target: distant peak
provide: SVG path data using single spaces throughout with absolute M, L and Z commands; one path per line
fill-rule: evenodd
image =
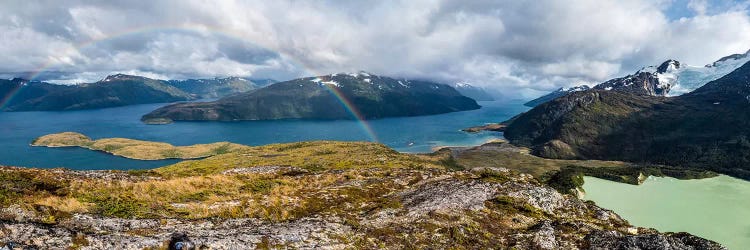
M 681 65 L 680 62 L 672 59 L 669 59 L 657 67 L 657 73 L 663 73 L 675 70 L 680 68 Z
M 124 74 L 120 73 L 116 74 L 107 76 L 103 81 L 106 82 L 118 80 L 124 80 L 143 79 L 147 79 L 146 77 L 131 75 Z
M 332 77 L 345 75 L 357 78 L 360 77 L 370 77 L 374 75 L 370 73 L 362 70 L 361 70 L 357 72 L 346 72 L 336 73 L 329 75 Z
M 29 80 L 22 78 L 15 77 L 15 78 L 10 79 L 10 81 L 15 82 L 29 82 Z
M 711 64 L 706 65 L 706 67 L 716 67 L 728 61 L 733 60 L 738 60 L 747 59 L 750 55 L 750 50 L 749 50 L 743 54 L 734 54 L 727 56 L 723 57 Z
M 575 92 L 589 90 L 590 88 L 588 85 L 584 84 L 576 86 L 567 88 L 565 87 L 560 88 L 556 91 L 561 92 Z
M 473 83 L 466 81 L 461 81 L 451 84 L 447 84 L 457 89 L 471 89 L 484 91 L 486 89 L 483 87 L 474 85 Z

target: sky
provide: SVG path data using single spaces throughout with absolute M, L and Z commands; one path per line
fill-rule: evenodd
M 645 66 L 658 64 L 670 58 L 691 65 L 705 65 L 727 55 L 747 52 L 750 48 L 750 0 L 581 0 L 569 1 L 547 0 L 472 0 L 296 1 L 287 0 L 259 1 L 158 0 L 154 1 L 50 1 L 5 0 L 0 3 L 0 78 L 20 77 L 62 83 L 93 82 L 115 73 L 135 74 L 161 79 L 178 79 L 235 76 L 284 80 L 307 76 L 364 70 L 372 73 L 397 77 L 426 79 L 444 82 L 468 82 L 510 97 L 531 97 L 562 87 L 601 82 L 611 78 L 629 74 Z

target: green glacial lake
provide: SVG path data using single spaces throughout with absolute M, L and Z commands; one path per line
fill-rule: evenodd
M 619 183 L 591 177 L 584 177 L 586 194 L 585 199 L 594 201 L 597 205 L 614 211 L 635 226 L 654 228 L 666 232 L 686 232 L 719 242 L 731 249 L 747 249 L 750 245 L 750 182 L 726 176 L 720 176 L 714 178 L 695 180 L 679 180 L 672 178 L 649 177 L 643 184 L 638 186 Z

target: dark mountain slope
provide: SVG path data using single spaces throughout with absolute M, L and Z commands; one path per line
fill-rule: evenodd
M 181 101 L 193 99 L 191 95 L 169 85 L 164 81 L 151 79 L 143 77 L 118 74 L 110 76 L 100 82 L 82 84 L 52 91 L 35 98 L 30 98 L 8 106 L 5 111 L 41 111 L 90 109 L 149 103 L 159 103 Z
M 0 99 L 3 103 L 5 107 L 9 107 L 14 106 L 27 100 L 38 98 L 46 95 L 50 93 L 64 90 L 74 87 L 67 85 L 59 85 L 43 82 L 33 81 L 31 82 L 27 80 L 18 78 L 15 78 L 10 80 L 0 79 Z
M 387 77 L 376 76 L 361 72 L 356 74 L 337 74 L 315 77 L 302 78 L 274 84 L 264 88 L 224 98 L 214 102 L 173 104 L 156 110 L 144 116 L 143 121 L 164 120 L 219 120 L 223 121 L 240 120 L 301 119 L 350 119 L 354 118 L 344 106 L 334 92 L 338 92 L 360 112 L 364 119 L 374 119 L 387 117 L 427 115 L 475 109 L 480 107 L 475 101 L 462 95 L 450 86 L 424 81 L 399 80 Z

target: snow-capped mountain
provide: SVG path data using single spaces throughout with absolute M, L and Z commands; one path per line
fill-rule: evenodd
M 570 93 L 589 90 L 591 88 L 587 85 L 580 85 L 576 86 L 567 88 L 560 88 L 548 94 L 535 99 L 525 103 L 524 105 L 530 107 L 534 107 L 562 96 L 566 95 Z
M 730 73 L 746 63 L 750 61 L 750 51 L 743 54 L 735 54 L 724 57 L 711 64 L 706 65 L 701 67 L 697 66 L 686 66 L 682 67 L 672 74 L 676 76 L 675 83 L 670 91 L 669 90 L 668 96 L 678 96 L 692 91 L 704 85 L 709 82 L 720 78 Z
M 485 89 L 481 87 L 475 86 L 467 82 L 457 82 L 449 85 L 456 89 L 460 93 L 465 96 L 469 97 L 477 101 L 494 101 L 494 99 Z
M 659 96 L 678 96 L 692 91 L 711 81 L 718 79 L 738 68 L 750 60 L 750 51 L 743 54 L 735 54 L 721 58 L 714 63 L 703 66 L 694 66 L 682 64 L 679 61 L 671 60 L 666 61 L 659 66 L 652 66 L 646 67 L 636 72 L 635 74 L 620 78 L 616 78 L 600 84 L 594 87 L 596 89 L 628 91 L 632 93 Z
M 375 119 L 380 118 L 439 114 L 480 108 L 476 101 L 461 94 L 450 86 L 430 81 L 399 79 L 362 72 L 356 73 L 343 73 L 306 77 L 273 84 L 259 89 L 225 97 L 211 102 L 183 103 L 166 106 L 149 113 L 142 118 L 145 122 L 162 122 L 166 120 L 264 120 L 287 119 Z M 347 105 L 341 105 L 344 100 Z M 355 117 L 351 114 L 355 111 Z
M 657 67 L 653 66 L 646 67 L 633 74 L 624 77 L 612 79 L 594 86 L 593 89 L 624 91 L 642 95 L 661 96 L 666 96 L 672 87 L 677 84 L 678 75 L 681 65 L 678 61 L 672 60 L 668 60 Z
M 168 84 L 201 98 L 218 98 L 230 95 L 258 89 L 276 82 L 276 81 L 269 79 L 255 79 L 236 77 L 228 77 L 224 78 L 198 79 L 172 80 L 167 81 Z

